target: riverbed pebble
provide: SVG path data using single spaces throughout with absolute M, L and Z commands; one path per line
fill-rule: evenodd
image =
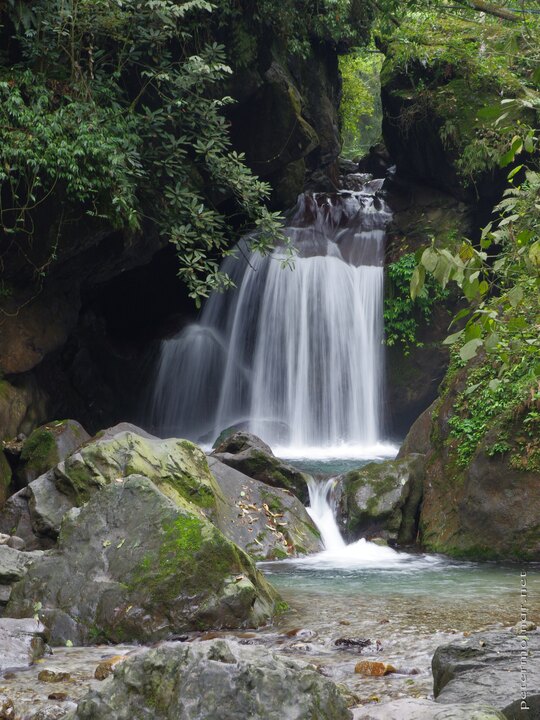
M 391 664 L 382 662 L 365 660 L 360 662 L 355 665 L 355 673 L 368 676 L 384 676 L 396 672 L 396 668 Z

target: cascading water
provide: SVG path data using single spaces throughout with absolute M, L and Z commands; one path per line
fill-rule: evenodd
M 310 480 L 308 484 L 310 504 L 306 509 L 319 530 L 325 550 L 313 555 L 288 561 L 300 566 L 323 569 L 336 568 L 347 570 L 363 568 L 383 567 L 387 569 L 400 567 L 404 564 L 418 568 L 422 567 L 431 568 L 438 564 L 439 560 L 433 556 L 413 556 L 406 553 L 398 552 L 389 547 L 362 539 L 347 545 L 341 534 L 335 518 L 336 511 L 334 494 L 336 479 L 332 478 L 324 481 Z
M 293 271 L 282 267 L 280 249 L 266 259 L 254 253 L 247 259 L 241 242 L 236 258 L 228 258 L 222 268 L 235 280 L 236 290 L 210 297 L 198 321 L 162 345 L 152 404 L 152 425 L 163 435 L 175 434 L 202 442 L 212 442 L 223 429 L 236 425 L 254 432 L 275 448 L 297 449 L 297 455 L 307 454 L 303 449 L 317 447 L 328 455 L 331 448 L 355 446 L 369 450 L 364 455 L 376 455 L 380 440 L 383 369 L 383 332 L 382 311 L 385 226 L 391 217 L 387 207 L 378 194 L 383 181 L 371 181 L 359 192 L 343 192 L 330 195 L 302 195 L 285 231 L 298 251 Z

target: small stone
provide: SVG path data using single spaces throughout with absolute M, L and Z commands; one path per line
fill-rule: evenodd
M 10 536 L 6 544 L 10 547 L 17 550 L 22 551 L 25 549 L 26 545 L 25 541 L 21 538 L 15 535 Z
M 10 538 L 10 535 L 4 533 L 0 533 L 0 545 L 7 544 Z
M 369 639 L 349 638 L 339 638 L 334 641 L 334 643 L 336 646 L 348 649 L 351 648 L 360 652 L 366 647 L 370 646 L 373 642 Z
M 124 655 L 118 655 L 107 659 L 98 664 L 94 673 L 95 679 L 100 680 L 104 680 L 112 674 L 115 666 L 124 659 Z
M 351 622 L 347 620 L 339 620 L 339 624 L 342 625 L 346 626 L 351 625 Z
M 537 630 L 537 625 L 532 621 L 520 621 L 510 630 L 516 635 L 521 635 Z
M 48 669 L 43 669 L 38 674 L 38 680 L 45 682 L 60 682 L 67 681 L 71 679 L 71 675 L 69 672 L 55 671 Z
M 15 720 L 15 712 L 14 708 L 13 701 L 5 695 L 0 694 L 0 720 Z
M 55 692 L 53 692 L 48 695 L 48 699 L 50 700 L 65 701 L 68 697 L 68 696 L 67 692 L 59 691 Z
M 317 637 L 317 633 L 312 630 L 304 628 L 295 628 L 285 633 L 287 637 L 292 638 L 294 637 L 305 641 Z
M 390 664 L 382 662 L 365 660 L 360 662 L 355 665 L 355 673 L 368 676 L 384 676 L 388 674 L 396 672 L 396 668 Z

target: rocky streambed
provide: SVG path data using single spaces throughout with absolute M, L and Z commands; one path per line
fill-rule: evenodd
M 270 448 L 240 435 L 207 459 L 198 447 L 180 439 L 160 440 L 133 426 L 121 425 L 90 438 L 66 422 L 39 429 L 39 435 L 10 450 L 21 457 L 12 481 L 23 486 L 10 494 L 0 513 L 0 599 L 5 617 L 1 618 L 0 720 L 102 719 L 133 720 L 225 720 L 242 717 L 264 720 L 339 720 L 347 718 L 433 718 L 451 720 L 510 717 L 520 699 L 520 665 L 525 635 L 529 712 L 537 712 L 539 633 L 530 625 L 518 627 L 519 636 L 507 629 L 519 622 L 525 568 L 528 623 L 538 617 L 540 592 L 536 566 L 502 566 L 450 562 L 440 557 L 401 553 L 369 544 L 349 546 L 345 564 L 323 553 L 319 533 L 294 492 L 306 479 L 302 473 L 272 456 Z M 415 473 L 406 471 L 395 491 L 382 484 L 380 501 L 372 503 L 392 542 L 406 522 Z

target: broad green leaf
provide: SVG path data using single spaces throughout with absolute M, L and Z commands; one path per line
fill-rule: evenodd
M 463 335 L 464 330 L 460 330 L 460 331 L 452 334 L 448 336 L 443 340 L 443 344 L 446 345 L 451 345 L 458 341 Z
M 522 302 L 523 298 L 523 289 L 521 286 L 517 285 L 511 289 L 507 294 L 508 299 L 512 307 L 516 307 Z
M 470 360 L 475 357 L 479 348 L 483 345 L 483 341 L 479 338 L 474 338 L 465 344 L 460 350 L 460 356 L 462 360 L 466 362 Z

